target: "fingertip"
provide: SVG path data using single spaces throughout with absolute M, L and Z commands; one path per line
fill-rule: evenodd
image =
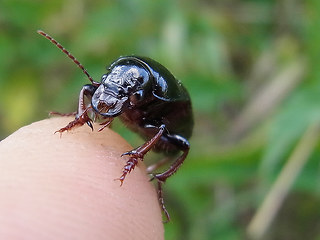
M 0 200 L 0 238 L 14 236 L 11 234 L 27 233 L 34 238 L 46 235 L 56 239 L 71 238 L 90 239 L 126 239 L 129 231 L 132 235 L 130 239 L 163 239 L 163 227 L 161 213 L 154 187 L 148 181 L 144 166 L 140 165 L 130 173 L 121 187 L 114 179 L 121 175 L 125 160 L 120 157 L 122 153 L 132 149 L 128 143 L 116 133 L 107 128 L 99 133 L 84 126 L 62 134 L 61 138 L 53 132 L 69 123 L 73 118 L 59 117 L 34 123 L 21 129 L 0 143 L 0 168 L 3 172 L 0 176 L 0 195 L 5 197 Z

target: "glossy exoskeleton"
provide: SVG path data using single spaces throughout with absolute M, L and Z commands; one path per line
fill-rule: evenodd
M 158 184 L 158 193 L 160 205 L 169 221 L 169 215 L 165 208 L 162 195 L 162 185 L 168 177 L 175 173 L 182 164 L 188 154 L 190 146 L 188 140 L 192 134 L 193 124 L 193 117 L 190 98 L 188 92 L 176 78 L 163 66 L 159 63 L 149 58 L 144 57 L 130 56 L 121 57 L 108 67 L 108 72 L 102 76 L 101 82 L 95 82 L 81 64 L 64 48 L 55 40 L 41 30 L 37 32 L 47 38 L 71 58 L 83 71 L 88 77 L 92 84 L 84 85 L 80 92 L 78 109 L 75 115 L 75 120 L 71 122 L 65 127 L 57 131 L 61 133 L 77 126 L 81 126 L 86 123 L 92 128 L 92 120 L 87 113 L 90 111 L 97 117 L 104 119 L 100 131 L 109 125 L 115 117 L 119 117 L 132 131 L 136 132 L 147 141 L 144 144 L 128 152 L 121 154 L 130 156 L 119 179 L 122 184 L 127 174 L 134 169 L 137 164 L 139 159 L 143 160 L 145 154 L 151 150 L 160 151 L 169 155 L 173 155 L 182 152 L 168 169 L 162 173 L 153 174 L 153 178 L 157 180 Z M 84 101 L 86 96 L 92 103 L 86 105 Z M 157 165 L 149 169 L 155 169 Z

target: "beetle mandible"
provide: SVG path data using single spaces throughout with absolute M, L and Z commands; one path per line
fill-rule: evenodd
M 191 136 L 193 128 L 193 116 L 190 97 L 187 91 L 181 83 L 163 66 L 159 63 L 149 58 L 134 56 L 129 56 L 121 57 L 115 61 L 107 68 L 108 72 L 101 77 L 101 82 L 94 81 L 82 64 L 68 51 L 54 39 L 43 31 L 39 30 L 37 32 L 49 40 L 71 58 L 76 64 L 88 77 L 91 83 L 83 86 L 79 95 L 79 102 L 77 112 L 74 113 L 75 119 L 66 126 L 57 131 L 60 133 L 70 130 L 77 126 L 81 126 L 87 123 L 93 130 L 92 121 L 87 112 L 92 111 L 95 116 L 105 120 L 101 125 L 100 131 L 109 125 L 115 117 L 119 117 L 131 130 L 138 134 L 147 141 L 140 146 L 132 150 L 121 154 L 130 156 L 123 169 L 122 175 L 119 178 L 121 186 L 125 178 L 136 166 L 139 159 L 143 160 L 145 154 L 151 150 L 163 152 L 168 155 L 177 155 L 180 150 L 182 153 L 171 165 L 168 170 L 161 173 L 154 174 L 152 179 L 156 179 L 158 184 L 158 198 L 163 211 L 169 222 L 170 218 L 165 207 L 162 194 L 162 185 L 166 179 L 175 173 L 183 163 L 188 154 L 190 147 L 188 140 Z M 86 96 L 92 103 L 86 105 L 84 101 Z M 156 165 L 148 169 L 155 169 L 159 166 Z

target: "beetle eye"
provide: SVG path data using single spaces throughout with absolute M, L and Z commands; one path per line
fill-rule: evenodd
M 101 82 L 103 85 L 108 75 L 107 74 L 103 74 L 105 75 L 102 75 L 101 80 Z

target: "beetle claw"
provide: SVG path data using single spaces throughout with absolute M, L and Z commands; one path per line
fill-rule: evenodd
M 114 179 L 114 181 L 115 181 L 119 180 L 120 182 L 120 188 L 123 184 L 123 180 L 124 182 L 125 177 L 120 176 L 122 177 Z
M 90 127 L 93 132 L 93 129 L 94 131 L 93 126 L 90 120 L 86 122 L 89 127 Z
M 122 156 L 120 157 L 128 155 L 133 155 L 135 153 L 133 151 L 130 151 L 126 152 L 120 155 Z
M 138 147 L 138 149 L 134 149 L 130 151 L 126 152 L 120 155 L 122 156 L 120 157 L 128 155 L 132 157 L 132 158 L 143 159 L 145 154 L 146 153 L 142 152 Z

